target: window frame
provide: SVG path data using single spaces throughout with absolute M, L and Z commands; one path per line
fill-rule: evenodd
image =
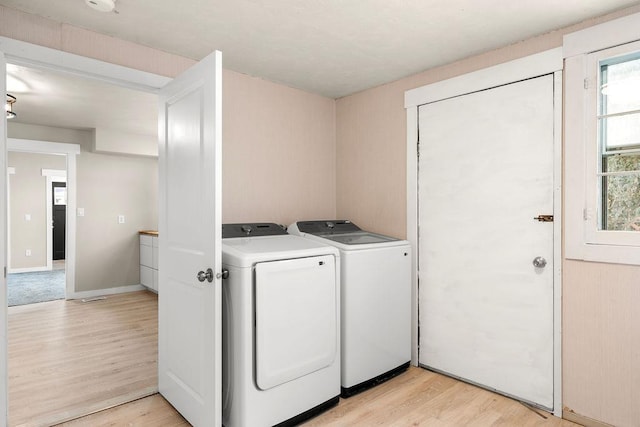
M 640 265 L 640 232 L 626 231 L 599 230 L 599 212 L 602 208 L 598 171 L 599 173 L 600 152 L 598 134 L 598 89 L 600 85 L 600 62 L 640 51 L 640 14 L 635 14 L 564 36 L 563 46 L 565 61 L 565 201 L 565 258 L 620 264 Z
M 598 123 L 598 117 L 600 109 L 600 99 L 599 88 L 602 86 L 600 68 L 602 62 L 608 61 L 635 53 L 640 54 L 640 41 L 630 43 L 591 53 L 587 55 L 587 77 L 585 123 L 586 131 L 585 142 L 587 154 L 586 175 L 587 184 L 585 205 L 586 239 L 587 244 L 634 246 L 640 246 L 640 232 L 601 230 L 600 225 L 601 218 L 606 214 L 603 210 L 603 199 L 600 171 L 601 153 L 600 129 Z

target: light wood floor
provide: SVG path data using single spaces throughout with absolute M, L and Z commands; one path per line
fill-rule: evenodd
M 376 387 L 348 399 L 341 399 L 338 406 L 305 423 L 305 427 L 326 426 L 431 426 L 437 427 L 482 426 L 516 426 L 520 427 L 537 426 L 543 427 L 558 426 L 568 427 L 577 425 L 540 411 L 547 419 L 516 401 L 469 384 L 417 367 L 411 367 L 408 371 Z
M 304 427 L 327 426 L 419 426 L 452 427 L 468 426 L 569 427 L 578 425 L 543 413 L 546 419 L 530 409 L 515 401 L 493 393 L 423 369 L 412 367 L 405 373 L 368 391 L 347 399 L 341 399 L 338 406 L 305 423 Z M 63 424 L 60 427 L 109 426 L 186 426 L 190 425 L 158 394 L 122 406 Z
M 108 296 L 107 299 L 84 303 L 80 300 L 68 301 L 62 300 L 8 308 L 8 322 L 9 426 L 39 426 L 50 425 L 157 393 L 157 295 L 142 291 L 125 294 Z

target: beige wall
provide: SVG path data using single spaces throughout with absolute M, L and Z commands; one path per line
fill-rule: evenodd
M 336 157 L 335 140 L 335 101 L 330 99 L 226 70 L 223 76 L 223 205 L 222 219 L 224 223 L 251 221 L 275 222 L 287 225 L 298 219 L 331 218 L 335 216 L 335 162 Z
M 118 286 L 139 284 L 139 230 L 153 229 L 157 228 L 157 196 L 158 176 L 157 159 L 142 157 L 110 155 L 82 152 L 77 160 L 77 207 L 85 209 L 85 216 L 77 218 L 76 290 L 80 291 L 107 288 Z M 125 224 L 119 224 L 117 220 L 118 215 L 125 215 Z
M 640 267 L 582 262 L 566 260 L 564 264 L 563 309 L 563 363 L 565 407 L 581 415 L 617 426 L 640 426 L 640 309 Z
M 77 207 L 85 209 L 85 217 L 77 217 L 76 262 L 76 292 L 139 284 L 139 249 L 138 230 L 153 229 L 157 227 L 157 158 L 90 153 L 93 136 L 92 132 L 21 124 L 10 122 L 8 126 L 8 137 L 80 144 L 82 153 L 76 157 L 77 173 Z M 125 224 L 118 224 L 117 215 L 125 215 Z M 10 153 L 10 160 L 18 153 Z
M 406 115 L 403 107 L 404 91 L 560 46 L 564 34 L 621 16 L 640 12 L 639 6 L 613 14 L 435 69 L 337 100 L 337 216 L 351 219 L 361 226 L 400 237 L 406 235 Z M 565 260 L 563 266 L 563 403 L 567 411 L 619 426 L 640 426 L 640 320 L 637 313 L 640 306 L 640 267 L 588 263 Z
M 406 204 L 405 161 L 406 125 L 403 104 L 403 91 L 562 45 L 562 34 L 640 10 L 639 6 L 606 17 L 529 40 L 340 99 L 335 104 L 336 118 L 327 117 L 332 106 L 329 100 L 225 71 L 224 116 L 224 180 L 225 221 L 268 220 L 285 223 L 296 217 L 316 216 L 334 209 L 339 217 L 349 218 L 363 227 L 400 237 L 406 234 Z M 638 268 L 564 261 L 563 390 L 564 405 L 577 413 L 617 425 L 638 425 L 638 374 L 640 367 L 640 342 L 637 338 L 638 322 L 630 308 L 640 306 L 638 291 Z M 112 38 L 0 7 L 0 34 L 6 36 L 172 77 L 193 61 Z M 307 171 L 305 165 L 316 163 L 297 156 L 304 151 L 296 144 L 304 144 L 311 135 L 319 139 L 307 146 L 320 156 L 320 165 Z M 303 132 L 302 126 L 290 123 L 278 111 L 294 112 L 293 103 L 306 111 L 295 117 L 316 129 Z M 279 156 L 291 156 L 299 165 L 283 170 L 269 165 L 281 165 Z M 317 182 L 330 182 L 335 171 L 335 194 Z M 279 207 L 278 202 L 290 203 L 291 197 L 300 199 L 297 206 Z M 336 141 L 323 132 L 327 129 L 335 129 Z M 335 164 L 327 157 L 335 150 Z M 254 102 L 269 109 L 251 108 Z M 281 132 L 292 140 L 280 141 Z M 303 179 L 298 185 L 292 185 L 290 180 Z M 252 196 L 243 199 L 245 191 Z
M 66 157 L 53 155 L 15 152 L 9 152 L 8 157 L 8 166 L 15 168 L 15 174 L 10 176 L 9 183 L 10 203 L 10 245 L 9 249 L 11 260 L 9 268 L 14 269 L 45 268 L 47 264 L 47 208 L 46 191 L 47 177 L 42 175 L 42 169 L 51 169 L 66 170 Z M 31 250 L 31 256 L 27 257 L 24 253 L 27 249 Z M 28 214 L 31 218 L 28 222 L 24 216 Z

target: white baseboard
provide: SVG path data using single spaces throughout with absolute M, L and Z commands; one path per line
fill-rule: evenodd
M 148 289 L 142 285 L 138 284 L 139 285 L 133 285 L 110 288 L 94 290 L 86 291 L 74 292 L 71 294 L 67 294 L 66 299 L 77 299 L 90 298 L 107 295 L 111 295 L 138 291 Z
M 19 268 L 15 269 L 8 268 L 7 270 L 7 274 L 20 273 L 40 272 L 45 271 L 52 271 L 46 266 L 42 267 Z

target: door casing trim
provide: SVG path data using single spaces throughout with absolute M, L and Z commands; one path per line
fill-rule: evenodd
M 0 62 L 23 65 L 30 67 L 66 72 L 87 78 L 95 79 L 116 85 L 153 93 L 157 93 L 159 89 L 173 79 L 170 78 L 70 53 L 0 36 Z M 0 314 L 0 425 L 5 425 L 8 421 L 8 401 L 7 352 L 7 309 L 6 292 L 0 292 Z M 6 129 L 0 125 L 5 137 L 0 137 L 0 164 L 5 166 L 7 148 Z M 6 267 L 6 234 L 0 233 L 2 249 L 0 254 Z M 0 188 L 5 188 L 7 175 L 3 174 L 0 178 Z M 69 284 L 67 284 L 67 298 L 75 298 L 75 294 L 69 293 Z M 0 217 L 3 223 L 0 227 L 6 227 L 6 218 Z M 0 190 L 2 197 L 6 196 L 5 191 Z M 67 243 L 76 244 L 68 238 Z

